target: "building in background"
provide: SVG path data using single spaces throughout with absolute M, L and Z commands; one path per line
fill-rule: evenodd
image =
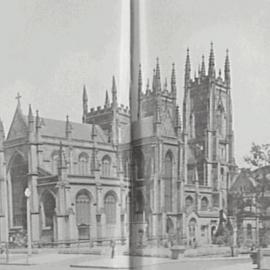
M 251 247 L 252 245 L 261 246 L 268 246 L 270 243 L 270 191 L 270 166 L 266 166 L 253 170 L 242 170 L 236 178 L 230 189 L 229 193 L 230 202 L 228 208 L 230 215 L 235 217 L 237 228 L 237 244 L 240 246 L 246 246 Z

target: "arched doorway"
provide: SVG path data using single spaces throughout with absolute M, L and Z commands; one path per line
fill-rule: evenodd
M 216 238 L 215 240 L 216 226 L 212 226 L 211 229 L 211 241 L 214 245 Z
M 189 243 L 189 245 L 194 247 L 196 245 L 197 241 L 197 222 L 195 218 L 191 218 L 193 219 L 190 219 L 188 226 L 189 238 L 188 237 Z
M 174 242 L 175 238 L 174 240 L 175 237 L 174 230 L 174 224 L 171 218 L 167 217 L 166 224 L 166 231 L 168 239 L 170 245 Z
M 166 230 L 167 234 L 171 235 L 172 234 L 174 233 L 174 225 L 171 219 L 172 218 L 167 218 L 166 225 Z
M 9 170 L 11 182 L 11 193 L 12 199 L 11 197 L 12 209 L 12 225 L 15 227 L 23 227 L 25 230 L 27 226 L 26 215 L 26 198 L 24 194 L 24 192 L 27 186 L 27 182 L 28 166 L 27 161 L 25 161 L 21 155 L 17 154 L 13 159 Z
M 41 215 L 41 237 L 43 241 L 49 242 L 53 242 L 56 238 L 55 234 L 55 230 L 56 224 L 55 213 L 56 203 L 54 195 L 49 191 L 46 191 L 42 194 L 41 199 L 40 205 Z
M 78 231 L 79 240 L 86 240 L 90 239 L 90 222 L 91 218 L 90 217 L 91 213 L 90 204 L 90 195 L 88 191 L 86 190 L 83 190 L 79 191 L 76 197 L 76 219 Z

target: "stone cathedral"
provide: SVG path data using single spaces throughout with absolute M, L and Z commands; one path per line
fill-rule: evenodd
M 224 74 L 216 73 L 213 45 L 211 46 L 207 73 L 204 58 L 196 75 L 191 78 L 191 67 L 189 51 L 187 52 L 184 79 L 184 96 L 182 110 L 177 103 L 177 89 L 175 66 L 172 66 L 170 81 L 162 80 L 160 64 L 158 58 L 152 80 L 143 82 L 141 66 L 138 71 L 138 80 L 136 110 L 132 110 L 118 103 L 116 78 L 112 79 L 111 96 L 106 92 L 104 106 L 88 109 L 88 94 L 85 86 L 83 90 L 83 108 L 82 123 L 71 122 L 68 116 L 63 121 L 42 117 L 37 110 L 34 114 L 30 105 L 27 115 L 22 111 L 19 96 L 17 107 L 9 130 L 5 138 L 3 126 L 0 126 L 1 200 L 0 224 L 1 228 L 1 241 L 5 241 L 6 231 L 14 232 L 27 229 L 25 188 L 29 187 L 31 191 L 30 202 L 32 241 L 37 244 L 48 243 L 71 243 L 81 240 L 103 243 L 112 239 L 121 241 L 130 240 L 130 235 L 134 235 L 136 240 L 143 236 L 144 241 L 167 240 L 171 239 L 188 245 L 195 242 L 199 245 L 212 243 L 219 221 L 219 211 L 227 208 L 227 191 L 236 168 L 234 159 L 232 119 L 231 80 L 228 51 L 225 60 Z

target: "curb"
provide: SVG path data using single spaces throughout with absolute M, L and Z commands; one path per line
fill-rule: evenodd
M 28 263 L 29 264 L 25 263 L 0 263 L 0 265 L 12 265 L 25 266 L 29 266 L 36 265 L 38 264 L 34 264 Z
M 117 267 L 109 266 L 100 266 L 84 265 L 70 265 L 71 268 L 83 268 L 98 269 L 135 269 L 135 267 L 119 267 L 115 266 Z

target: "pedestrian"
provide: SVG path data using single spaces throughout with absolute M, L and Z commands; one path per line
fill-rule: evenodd
M 115 243 L 112 239 L 110 243 L 111 249 L 111 257 L 113 260 L 115 253 Z

